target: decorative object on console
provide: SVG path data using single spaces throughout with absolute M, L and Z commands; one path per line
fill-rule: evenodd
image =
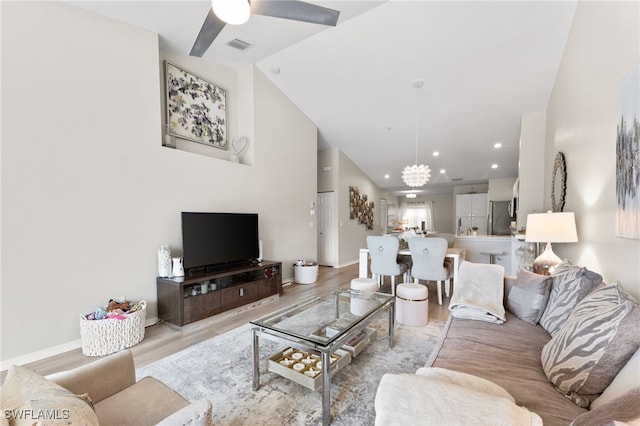
M 560 212 L 553 213 L 548 211 L 547 213 L 534 213 L 527 216 L 526 232 L 525 241 L 528 242 L 547 243 L 544 252 L 537 257 L 533 263 L 533 272 L 544 275 L 550 275 L 555 267 L 562 261 L 552 250 L 551 243 L 558 243 L 577 242 L 578 240 L 575 222 L 575 217 L 573 212 L 568 212 L 564 213 Z
M 415 150 L 415 163 L 412 165 L 406 166 L 402 172 L 402 179 L 408 186 L 415 187 L 420 187 L 426 184 L 429 180 L 431 175 L 429 165 L 418 164 L 418 92 L 424 83 L 422 80 L 414 80 L 413 85 L 416 89 L 415 125 L 416 129 Z
M 357 219 L 360 224 L 364 224 L 368 230 L 373 230 L 373 215 L 374 201 L 368 201 L 368 196 L 365 194 L 360 194 L 358 187 L 349 186 L 350 219 Z
M 182 257 L 173 257 L 172 260 L 173 264 L 172 271 L 172 276 L 177 277 L 185 276 Z
M 566 187 L 566 164 L 563 152 L 558 152 L 555 157 L 552 174 L 551 194 L 552 212 L 562 212 L 565 203 Z
M 640 100 L 639 92 L 640 70 L 640 65 L 636 65 L 619 86 L 618 91 L 618 107 L 620 111 L 620 123 L 617 130 L 616 151 L 616 183 L 617 203 L 616 226 L 616 236 L 626 238 L 640 239 L 640 186 Z
M 229 156 L 230 161 L 238 163 L 241 159 L 242 155 L 246 152 L 249 146 L 249 137 L 242 137 L 238 139 L 232 139 L 231 143 L 231 147 L 234 152 Z
M 226 90 L 178 67 L 165 61 L 166 104 L 167 122 L 170 134 L 195 142 L 222 149 L 228 149 L 227 137 L 226 100 Z
M 520 269 L 524 269 L 528 271 L 533 270 L 532 265 L 535 258 L 535 243 L 529 243 L 527 244 L 521 244 L 515 251 L 516 256 L 517 256 Z
M 158 258 L 158 277 L 169 277 L 172 272 L 172 267 L 171 252 L 170 245 L 167 244 L 159 245 L 157 254 Z

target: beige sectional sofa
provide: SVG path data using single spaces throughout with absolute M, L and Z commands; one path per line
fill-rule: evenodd
M 50 424 L 99 425 L 103 426 L 148 425 L 181 425 L 204 426 L 213 425 L 211 402 L 206 399 L 190 402 L 155 378 L 146 377 L 136 381 L 133 357 L 129 349 L 117 353 L 72 370 L 54 374 L 45 378 L 23 367 L 12 366 L 9 370 L 2 389 L 3 423 L 16 424 Z
M 598 275 L 567 262 L 565 272 L 570 271 L 574 281 L 562 283 L 559 275 L 547 280 L 548 292 L 521 292 L 527 277 L 541 283 L 545 279 L 522 273 L 517 277 L 506 277 L 504 281 L 504 304 L 506 308 L 506 321 L 501 324 L 450 316 L 438 343 L 425 368 L 413 374 L 384 375 L 379 386 L 375 403 L 377 425 L 408 423 L 415 425 L 442 424 L 472 424 L 478 422 L 469 419 L 495 418 L 495 424 L 513 424 L 513 411 L 492 411 L 504 395 L 491 388 L 477 388 L 476 382 L 466 382 L 457 387 L 450 386 L 452 382 L 460 382 L 458 376 L 441 378 L 443 372 L 463 373 L 462 377 L 474 378 L 484 386 L 493 384 L 507 392 L 513 410 L 522 408 L 534 414 L 526 424 L 563 425 L 601 425 L 632 421 L 640 423 L 640 306 L 625 293 L 618 284 L 608 285 L 597 281 Z M 483 395 L 488 398 L 489 404 L 473 407 L 474 395 Z M 540 301 L 538 314 L 531 317 L 525 305 Z M 448 382 L 446 387 L 433 386 L 444 381 Z M 583 285 L 582 295 L 575 287 Z M 568 299 L 563 292 L 574 292 Z M 464 410 L 477 411 L 468 414 Z

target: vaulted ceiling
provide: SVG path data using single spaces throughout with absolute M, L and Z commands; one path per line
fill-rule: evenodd
M 267 75 L 319 128 L 319 149 L 339 148 L 380 187 L 398 194 L 410 190 L 401 180 L 401 170 L 416 161 L 430 165 L 432 177 L 428 184 L 418 189 L 422 192 L 447 192 L 456 184 L 475 184 L 489 179 L 517 176 L 521 115 L 546 109 L 575 11 L 576 1 L 378 1 L 355 0 L 351 1 L 310 1 L 341 12 L 337 27 L 330 27 L 253 14 L 246 24 L 225 26 L 201 60 L 237 68 L 252 62 Z M 163 49 L 187 55 L 210 7 L 209 1 L 82 1 L 69 3 L 157 33 Z M 227 43 L 236 38 L 250 44 L 246 50 L 233 49 Z M 424 86 L 417 90 L 412 83 L 423 79 Z

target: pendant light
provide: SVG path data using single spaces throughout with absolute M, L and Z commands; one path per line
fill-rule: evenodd
M 406 166 L 402 172 L 402 179 L 408 186 L 415 187 L 420 187 L 424 185 L 429 181 L 431 174 L 430 169 L 428 165 L 418 164 L 418 92 L 424 83 L 422 80 L 414 80 L 413 85 L 416 89 L 416 110 L 415 114 L 416 124 L 415 158 L 415 165 Z

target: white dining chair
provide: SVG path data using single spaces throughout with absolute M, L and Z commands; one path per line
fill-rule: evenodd
M 413 264 L 411 271 L 415 283 L 419 283 L 419 280 L 430 281 L 435 281 L 437 286 L 438 303 L 442 306 L 442 286 L 446 283 L 447 287 L 446 291 L 448 296 L 450 289 L 450 276 L 449 271 L 444 264 L 448 245 L 446 239 L 440 238 L 411 238 L 408 242 Z
M 392 236 L 367 236 L 367 245 L 371 260 L 371 270 L 373 277 L 378 283 L 378 287 L 382 286 L 385 276 L 390 276 L 391 280 L 391 294 L 395 296 L 395 277 L 403 274 L 403 283 L 408 279 L 408 265 L 397 262 L 399 247 L 399 238 Z

